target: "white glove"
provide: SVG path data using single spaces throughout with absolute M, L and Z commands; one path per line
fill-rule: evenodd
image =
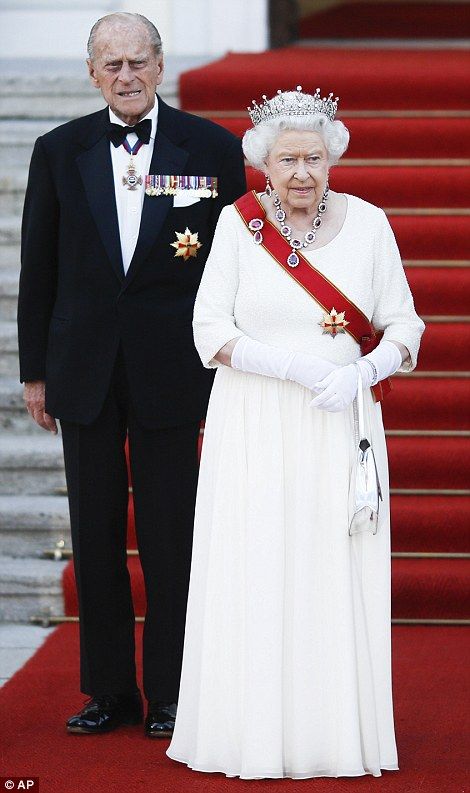
M 311 401 L 310 406 L 333 412 L 338 412 L 343 410 L 351 404 L 357 394 L 358 376 L 357 367 L 360 368 L 364 388 L 374 385 L 397 371 L 402 362 L 402 355 L 396 344 L 383 338 L 376 349 L 353 364 L 338 368 L 320 382 L 316 384 L 314 390 L 321 393 Z
M 291 380 L 312 390 L 315 384 L 322 380 L 337 367 L 334 364 L 310 354 L 289 352 L 273 346 L 256 341 L 246 336 L 242 336 L 237 341 L 231 355 L 231 364 L 234 369 L 251 373 L 259 374 L 284 380 Z
M 398 370 L 402 363 L 402 354 L 397 345 L 393 342 L 382 339 L 378 346 L 369 354 L 360 358 L 357 362 L 360 368 L 364 387 L 369 387 L 392 375 Z
M 349 406 L 356 396 L 358 384 L 358 372 L 356 364 L 350 364 L 338 368 L 332 372 L 320 382 L 316 384 L 315 390 L 321 392 L 310 402 L 310 406 L 329 411 L 330 412 L 338 412 L 343 410 Z

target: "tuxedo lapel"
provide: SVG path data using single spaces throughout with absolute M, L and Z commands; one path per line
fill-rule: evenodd
M 173 204 L 173 196 L 151 196 L 145 195 L 137 244 L 125 281 L 126 286 L 133 278 L 140 264 L 145 260 L 157 238 L 169 211 Z M 160 129 L 160 114 L 165 112 L 165 107 L 160 104 L 159 113 L 159 119 L 149 173 L 154 174 L 182 174 L 189 155 L 187 151 L 175 145 Z
M 103 120 L 101 120 L 96 131 L 99 136 L 98 140 L 89 148 L 78 156 L 76 161 L 83 181 L 89 205 L 96 225 L 114 271 L 120 280 L 124 281 L 124 273 L 121 249 L 112 164 L 109 141 L 104 132 Z M 108 113 L 107 109 L 103 112 Z

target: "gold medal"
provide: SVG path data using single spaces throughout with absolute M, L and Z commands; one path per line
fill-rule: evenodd
M 345 312 L 337 312 L 334 306 L 329 314 L 324 314 L 324 318 L 319 324 L 323 329 L 323 334 L 329 334 L 334 338 L 341 333 L 345 333 L 345 327 L 350 324 L 345 318 Z
M 203 245 L 198 240 L 198 233 L 192 233 L 187 226 L 184 233 L 175 232 L 177 240 L 170 245 L 176 249 L 175 257 L 182 257 L 186 261 L 188 258 L 197 256 L 197 251 Z

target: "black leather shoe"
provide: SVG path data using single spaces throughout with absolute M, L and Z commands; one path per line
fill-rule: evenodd
M 147 716 L 145 722 L 145 733 L 147 737 L 154 738 L 171 738 L 173 734 L 177 707 L 176 703 L 171 703 L 163 701 L 149 702 Z
M 93 697 L 86 702 L 85 706 L 80 712 L 69 719 L 66 724 L 67 732 L 72 733 L 102 734 L 113 730 L 122 725 L 134 725 L 142 723 L 143 717 L 142 701 L 140 691 L 134 694 L 125 696 L 103 695 Z

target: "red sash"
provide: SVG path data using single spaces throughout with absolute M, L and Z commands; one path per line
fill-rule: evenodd
M 254 190 L 250 191 L 237 200 L 234 205 L 250 232 L 248 224 L 257 217 L 263 221 L 262 235 L 263 239 L 261 245 L 282 268 L 329 314 L 333 306 L 337 308 L 337 313 L 345 312 L 348 323 L 344 330 L 351 335 L 360 346 L 361 351 L 364 356 L 377 347 L 383 334 L 375 330 L 372 324 L 361 310 L 351 301 L 325 276 L 313 267 L 300 251 L 296 251 L 300 261 L 297 267 L 293 268 L 287 264 L 287 258 L 292 251 L 292 248 L 276 227 L 266 217 L 265 211 Z M 390 379 L 388 378 L 372 387 L 376 400 L 381 401 L 392 388 Z

